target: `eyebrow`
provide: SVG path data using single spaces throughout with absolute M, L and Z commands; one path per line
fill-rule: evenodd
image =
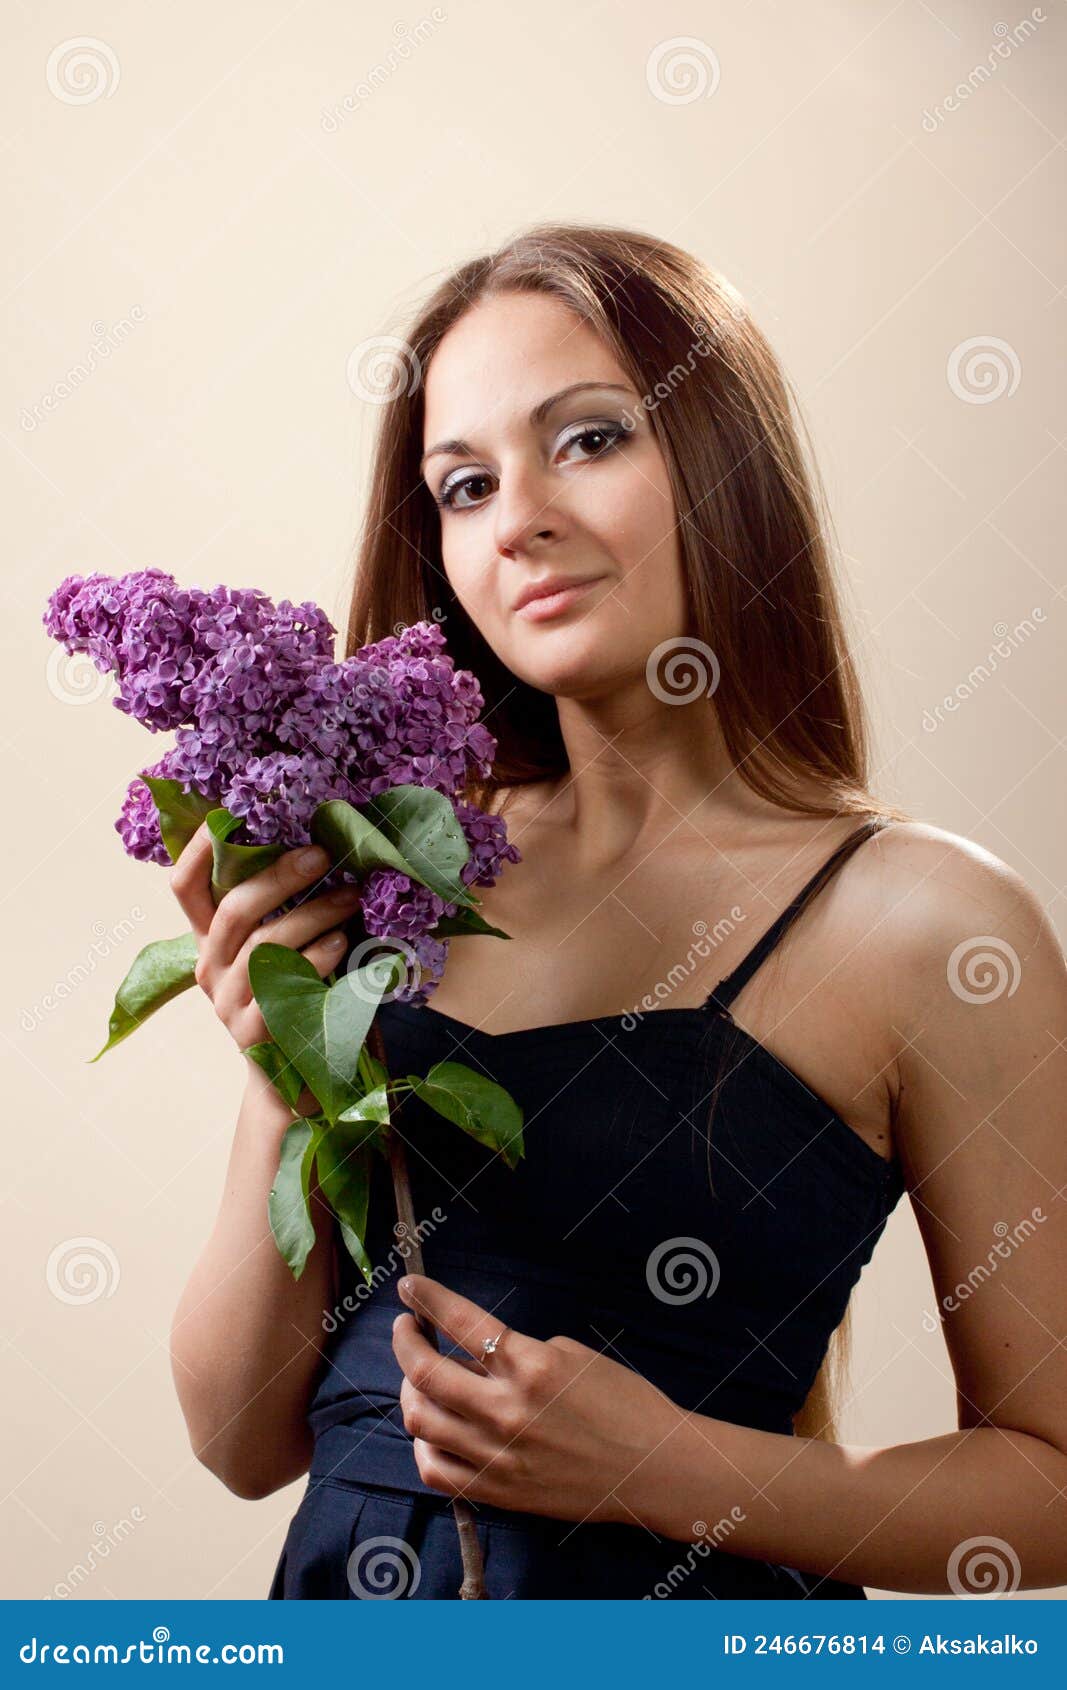
M 573 383 L 540 401 L 530 412 L 530 420 L 535 426 L 541 424 L 556 405 L 566 398 L 576 393 L 589 390 L 609 391 L 630 394 L 633 390 L 620 384 L 591 380 Z M 437 443 L 426 451 L 420 462 L 420 474 L 424 472 L 430 458 L 436 455 L 478 456 L 474 448 L 461 439 L 449 439 Z

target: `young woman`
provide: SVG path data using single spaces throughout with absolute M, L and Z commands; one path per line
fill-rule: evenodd
M 1037 897 L 1012 869 L 973 843 L 908 817 L 873 794 L 860 696 L 840 614 L 814 471 L 805 466 L 788 388 L 768 345 L 731 287 L 688 254 L 637 232 L 550 225 L 464 266 L 440 287 L 414 326 L 382 424 L 346 649 L 426 617 L 441 621 L 454 659 L 479 677 L 498 751 L 489 785 L 466 795 L 501 809 L 522 856 L 484 897 L 482 914 L 512 938 L 455 943 L 432 1003 L 386 1002 L 378 1017 L 392 1074 L 456 1058 L 499 1080 L 524 1107 L 526 1155 L 515 1170 L 409 1099 L 403 1121 L 428 1274 L 406 1278 L 391 1241 L 392 1190 L 376 1165 L 368 1250 L 383 1271 L 369 1290 L 333 1237 L 324 1206 L 308 1268 L 295 1283 L 266 1230 L 266 1198 L 289 1113 L 252 1070 L 219 1218 L 175 1315 L 175 1382 L 198 1456 L 240 1497 L 263 1497 L 311 1470 L 276 1569 L 272 1597 L 456 1597 L 462 1572 L 450 1498 L 473 1504 L 490 1597 L 864 1597 L 864 1584 L 909 1593 L 1047 1587 L 1067 1582 L 1067 1348 L 1064 1337 L 1067 1009 L 1063 955 Z M 840 1444 L 826 1389 L 852 1290 L 905 1188 L 928 1254 L 957 1392 L 959 1429 L 879 1449 Z M 264 937 L 300 948 L 325 975 L 341 961 L 348 905 L 313 897 L 266 929 L 262 919 L 324 867 L 294 851 L 212 908 L 205 841 L 194 839 L 173 871 L 174 890 L 201 943 L 200 983 L 241 1048 L 266 1035 L 248 986 L 248 952 Z M 416 1306 L 441 1329 L 441 1354 L 417 1330 Z M 896 1357 L 875 1360 L 885 1388 Z

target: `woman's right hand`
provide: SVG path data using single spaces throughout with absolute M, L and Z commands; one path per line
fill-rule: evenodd
M 359 906 L 359 887 L 354 885 L 305 901 L 264 926 L 262 918 L 324 877 L 331 867 L 327 854 L 318 846 L 290 850 L 228 892 L 217 907 L 211 895 L 212 847 L 205 823 L 187 843 L 170 874 L 171 886 L 197 940 L 199 953 L 195 973 L 196 981 L 209 998 L 220 1020 L 241 1050 L 271 1037 L 251 990 L 248 969 L 249 952 L 261 941 L 280 942 L 302 952 L 323 978 L 336 968 L 345 953 L 345 938 L 339 927 Z

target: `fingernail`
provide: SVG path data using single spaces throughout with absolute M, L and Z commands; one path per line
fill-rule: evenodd
M 299 852 L 297 860 L 297 867 L 302 871 L 310 872 L 318 869 L 325 868 L 327 859 L 324 851 L 318 848 L 310 848 Z
M 410 1278 L 404 1277 L 398 1283 L 398 1290 L 401 1295 L 406 1297 L 411 1294 L 413 1287 L 412 1282 Z

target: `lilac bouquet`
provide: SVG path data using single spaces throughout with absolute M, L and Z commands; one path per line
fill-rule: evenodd
M 477 717 L 485 704 L 474 674 L 454 668 L 438 625 L 424 621 L 334 662 L 334 626 L 314 603 L 273 602 L 258 589 L 184 588 L 160 568 L 123 575 L 70 575 L 50 597 L 43 621 L 49 635 L 117 680 L 116 707 L 155 733 L 174 731 L 174 745 L 131 782 L 116 825 L 128 854 L 147 863 L 171 864 L 204 821 L 212 838 L 214 901 L 286 850 L 314 840 L 328 851 L 332 866 L 315 893 L 353 880 L 362 884 L 348 966 L 324 983 L 307 959 L 289 947 L 260 943 L 249 956 L 250 984 L 272 1039 L 248 1050 L 292 1107 L 306 1084 L 321 1107 L 318 1116 L 296 1120 L 286 1136 L 269 1210 L 274 1237 L 297 1278 L 314 1241 L 307 1195 L 313 1163 L 347 1246 L 369 1283 L 372 1268 L 363 1245 L 370 1152 L 388 1153 L 389 1095 L 411 1086 L 438 1112 L 514 1162 L 522 1153 L 520 1112 L 506 1093 L 460 1063 L 439 1064 L 423 1081 L 392 1082 L 365 1043 L 383 996 L 424 1002 L 441 978 L 451 938 L 471 933 L 508 937 L 479 917 L 472 887 L 493 885 L 504 861 L 521 861 L 501 821 L 456 797 L 472 775 L 487 775 L 497 742 Z M 189 934 L 145 946 L 118 991 L 103 1054 L 194 981 L 197 945 Z

